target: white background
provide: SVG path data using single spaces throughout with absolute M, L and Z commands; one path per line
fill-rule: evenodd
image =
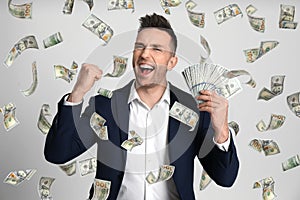
M 134 33 L 138 26 L 138 18 L 146 14 L 156 13 L 164 15 L 168 19 L 179 36 L 178 54 L 181 60 L 173 73 L 179 77 L 175 79 L 174 84 L 185 88 L 184 81 L 180 74 L 181 70 L 189 64 L 199 62 L 200 45 L 192 46 L 199 43 L 200 34 L 206 38 L 212 50 L 210 60 L 229 69 L 244 69 L 251 73 L 257 84 L 255 89 L 243 84 L 243 91 L 230 99 L 229 121 L 234 120 L 240 124 L 240 132 L 236 138 L 236 143 L 240 160 L 240 169 L 238 177 L 233 187 L 229 188 L 222 188 L 213 183 L 203 191 L 199 191 L 200 178 L 202 167 L 196 162 L 194 186 L 197 199 L 241 199 L 245 200 L 262 199 L 262 189 L 251 189 L 254 182 L 272 175 L 275 181 L 275 191 L 277 199 L 292 200 L 300 200 L 300 167 L 283 172 L 280 164 L 288 158 L 300 153 L 299 142 L 299 135 L 300 119 L 289 110 L 286 100 L 286 96 L 300 91 L 298 52 L 299 42 L 299 27 L 295 30 L 289 30 L 279 29 L 278 24 L 281 3 L 296 6 L 295 21 L 300 21 L 300 1 L 292 0 L 279 1 L 237 0 L 233 2 L 229 1 L 206 1 L 194 0 L 199 5 L 193 10 L 206 13 L 205 28 L 201 29 L 191 24 L 184 6 L 185 1 L 177 7 L 171 8 L 171 15 L 164 14 L 158 0 L 135 0 L 135 13 L 128 10 L 107 11 L 107 1 L 96 1 L 91 13 L 83 1 L 75 0 L 73 11 L 72 15 L 64 15 L 62 11 L 64 4 L 64 0 L 34 0 L 33 5 L 33 14 L 32 19 L 19 19 L 14 17 L 8 12 L 7 1 L 0 1 L 0 25 L 1 29 L 0 46 L 0 59 L 2 63 L 15 43 L 22 38 L 34 34 L 39 44 L 39 49 L 30 49 L 23 52 L 8 69 L 4 64 L 0 68 L 0 107 L 10 102 L 17 105 L 16 115 L 20 124 L 8 132 L 0 125 L 0 180 L 4 180 L 10 171 L 25 169 L 37 169 L 36 174 L 29 180 L 15 187 L 4 183 L 0 183 L 0 200 L 39 199 L 39 195 L 37 190 L 40 177 L 47 176 L 56 178 L 50 190 L 54 200 L 65 199 L 81 200 L 86 199 L 94 174 L 83 177 L 77 172 L 74 176 L 68 177 L 56 166 L 47 162 L 44 158 L 43 153 L 45 137 L 37 128 L 37 122 L 41 106 L 45 103 L 50 104 L 51 114 L 55 114 L 57 110 L 56 104 L 65 93 L 70 92 L 75 81 L 68 83 L 61 79 L 55 79 L 53 66 L 59 64 L 69 68 L 74 59 L 79 65 L 85 62 L 93 62 L 98 65 L 106 72 L 111 71 L 112 55 L 122 54 L 130 57 L 127 72 L 122 79 L 104 79 L 97 83 L 89 95 L 93 95 L 98 87 L 103 86 L 112 89 L 128 81 L 131 70 L 131 62 L 130 53 L 135 37 Z M 80 25 L 92 13 L 111 26 L 115 33 L 107 47 L 102 47 L 100 39 Z M 262 100 L 257 100 L 258 94 L 263 87 L 270 88 L 270 80 L 273 75 L 286 75 L 283 93 L 267 102 Z M 279 41 L 279 45 L 268 53 L 253 63 L 247 63 L 242 50 L 259 47 L 261 41 L 274 40 Z M 254 138 L 275 140 L 279 145 L 281 153 L 273 156 L 265 157 L 263 153 L 258 153 L 248 146 L 249 142 Z M 214 17 L 213 12 L 232 3 L 238 4 L 244 14 L 244 17 L 238 16 L 218 25 Z M 255 126 L 262 118 L 268 124 L 271 114 L 280 114 L 286 116 L 286 120 L 282 127 L 276 130 L 260 133 Z M 266 17 L 266 29 L 264 33 L 255 32 L 250 26 L 245 10 L 250 3 L 258 9 L 254 16 Z M 32 81 L 31 65 L 33 61 L 37 61 L 38 79 L 39 83 L 35 92 L 29 97 L 24 97 L 20 91 L 28 88 Z M 45 38 L 59 31 L 65 41 L 58 45 L 44 50 L 42 42 Z M 77 158 L 78 161 L 95 155 L 95 146 L 91 150 Z M 16 0 L 12 2 L 19 5 L 27 1 Z M 118 43 L 119 48 L 112 49 Z

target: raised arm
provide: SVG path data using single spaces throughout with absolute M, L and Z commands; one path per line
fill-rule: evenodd
M 92 130 L 89 125 L 89 121 L 91 116 L 95 110 L 94 98 L 91 99 L 88 106 L 83 115 L 81 115 L 82 107 L 82 100 L 85 94 L 89 91 L 96 81 L 101 78 L 102 72 L 97 66 L 89 64 L 83 64 L 78 76 L 77 81 L 72 91 L 69 95 L 65 95 L 58 104 L 58 111 L 54 119 L 46 139 L 44 150 L 45 159 L 56 164 L 62 164 L 76 157 L 92 146 L 95 142 L 95 134 L 92 134 Z

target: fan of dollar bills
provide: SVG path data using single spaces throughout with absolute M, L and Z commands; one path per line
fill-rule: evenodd
M 198 96 L 201 90 L 207 90 L 216 91 L 218 94 L 223 96 L 228 99 L 242 90 L 240 81 L 236 78 L 230 78 L 226 75 L 229 71 L 225 68 L 219 65 L 208 63 L 198 63 L 200 64 L 195 64 L 188 67 L 184 69 L 182 73 L 187 84 L 190 90 L 195 97 Z

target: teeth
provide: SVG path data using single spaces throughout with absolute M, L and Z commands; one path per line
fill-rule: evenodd
M 155 68 L 149 65 L 140 65 L 140 68 L 144 70 L 144 69 L 153 70 Z

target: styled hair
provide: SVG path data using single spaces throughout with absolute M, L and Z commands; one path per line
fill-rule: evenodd
M 162 16 L 155 13 L 151 14 L 153 15 L 145 15 L 145 16 L 140 18 L 139 20 L 140 22 L 140 26 L 138 30 L 138 32 L 146 28 L 156 28 L 166 32 L 171 36 L 171 47 L 173 51 L 174 55 L 175 54 L 177 46 L 177 38 L 168 20 Z

